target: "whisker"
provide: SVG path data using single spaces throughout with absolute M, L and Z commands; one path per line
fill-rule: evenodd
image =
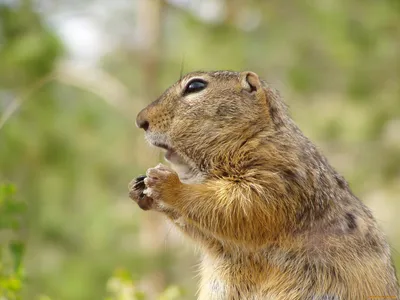
M 185 59 L 185 55 L 183 52 L 182 57 L 180 69 L 180 77 L 179 81 L 181 81 L 183 76 L 184 64 Z

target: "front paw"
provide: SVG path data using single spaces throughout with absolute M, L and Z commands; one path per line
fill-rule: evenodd
M 129 185 L 129 194 L 130 198 L 136 202 L 138 204 L 140 208 L 144 210 L 148 210 L 152 208 L 154 202 L 152 198 L 144 194 L 144 191 L 146 188 L 144 181 L 145 177 L 147 176 L 140 176 L 135 179 L 132 180 Z
M 178 176 L 176 172 L 164 165 L 158 164 L 156 167 L 148 169 L 146 175 L 148 176 L 144 179 L 144 183 L 146 187 L 143 192 L 146 196 L 151 198 L 159 204 L 169 204 L 173 200 L 175 192 L 179 187 L 181 183 Z

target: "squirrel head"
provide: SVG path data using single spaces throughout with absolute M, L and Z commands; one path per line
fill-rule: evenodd
M 142 110 L 138 115 L 136 121 L 137 126 L 145 130 L 147 140 L 153 145 L 166 150 L 166 159 L 170 161 L 173 166 L 183 168 L 190 173 L 207 173 L 221 155 L 225 155 L 229 151 L 235 151 L 239 149 L 251 139 L 261 132 L 272 132 L 279 119 L 279 110 L 276 102 L 277 96 L 254 72 L 216 71 L 214 72 L 194 72 L 186 75 L 170 87 L 155 101 Z

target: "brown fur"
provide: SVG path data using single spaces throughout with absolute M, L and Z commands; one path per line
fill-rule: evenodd
M 399 297 L 399 289 L 387 242 L 367 207 L 352 193 L 346 181 L 329 164 L 326 159 L 302 133 L 289 117 L 285 106 L 278 94 L 252 72 L 192 72 L 165 91 L 159 99 L 140 112 L 136 123 L 146 130 L 146 136 L 150 143 L 169 149 L 179 157 L 172 165 L 178 172 L 162 165 L 148 170 L 144 190 L 131 189 L 131 197 L 140 204 L 141 199 L 173 220 L 177 227 L 199 244 L 202 252 L 201 282 L 199 299 L 272 299 L 277 300 L 316 299 L 371 299 L 378 296 Z M 185 94 L 186 85 L 194 78 L 201 78 L 208 86 L 201 91 Z

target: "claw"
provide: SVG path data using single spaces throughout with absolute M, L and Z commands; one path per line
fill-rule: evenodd
M 132 188 L 137 190 L 140 189 L 144 189 L 145 187 L 144 179 L 147 177 L 143 175 L 138 177 L 137 176 L 135 184 L 132 187 Z
M 136 179 L 136 183 L 137 182 L 143 181 L 146 177 L 146 175 L 140 175 L 142 176 L 138 176 Z

